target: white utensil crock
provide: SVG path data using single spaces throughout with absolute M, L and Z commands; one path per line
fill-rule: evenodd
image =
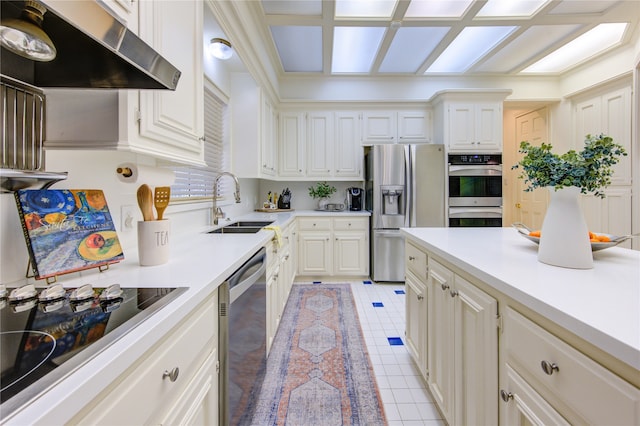
M 138 235 L 138 253 L 140 266 L 153 266 L 163 264 L 169 261 L 170 247 L 169 243 L 170 231 L 170 222 L 167 218 L 163 220 L 145 221 L 139 221 L 137 229 Z

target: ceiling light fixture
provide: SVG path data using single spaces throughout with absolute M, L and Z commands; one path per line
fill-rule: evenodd
M 56 56 L 56 49 L 54 44 L 47 34 L 42 30 L 42 24 L 46 11 L 45 7 L 34 1 L 28 0 L 26 2 L 20 18 L 16 18 L 2 19 L 0 26 L 0 45 L 20 56 L 33 60 L 44 62 L 53 60 Z
M 209 49 L 210 53 L 216 58 L 223 60 L 227 60 L 232 56 L 233 52 L 232 46 L 231 46 L 230 42 L 224 39 L 218 38 L 213 38 L 210 42 Z

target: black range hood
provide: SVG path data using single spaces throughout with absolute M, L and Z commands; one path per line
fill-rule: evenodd
M 135 34 L 133 33 L 98 0 L 71 1 L 67 0 L 39 0 L 47 9 L 42 27 L 52 40 L 57 50 L 57 57 L 49 62 L 39 62 L 26 59 L 2 48 L 0 52 L 0 66 L 1 74 L 41 88 L 97 88 L 120 89 L 165 89 L 174 90 L 182 73 Z M 24 1 L 2 0 L 0 16 L 4 18 L 19 18 L 24 4 Z

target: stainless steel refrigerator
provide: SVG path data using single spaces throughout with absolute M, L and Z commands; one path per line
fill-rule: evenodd
M 404 240 L 399 229 L 405 227 L 445 227 L 445 154 L 443 145 L 425 144 L 417 145 L 373 145 L 366 154 L 366 166 L 365 199 L 367 210 L 371 211 L 371 235 L 370 266 L 371 276 L 374 281 L 404 282 Z

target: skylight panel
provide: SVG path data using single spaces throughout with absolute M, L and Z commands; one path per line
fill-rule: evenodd
M 391 18 L 397 4 L 397 0 L 335 0 L 335 18 Z
M 332 65 L 332 73 L 362 73 L 369 72 L 386 30 L 386 27 L 334 27 L 334 35 Z
M 550 0 L 489 0 L 476 15 L 476 17 L 488 18 L 489 17 L 530 17 L 534 15 L 546 4 L 550 2 Z
M 322 16 L 322 0 L 306 0 L 302 1 L 298 0 L 262 0 L 262 6 L 266 15 L 274 15 L 278 14 L 283 15 L 301 15 Z
M 466 27 L 426 71 L 426 73 L 458 73 L 466 71 L 469 67 L 518 27 L 512 26 L 499 26 L 497 27 Z
M 433 50 L 440 42 L 451 27 L 405 27 L 398 30 L 380 67 L 379 72 L 400 72 L 415 73 Z
M 322 28 L 311 26 L 271 26 L 270 29 L 285 72 L 321 72 L 323 68 L 322 51 Z
M 606 24 L 601 24 L 565 45 L 523 70 L 522 73 L 559 73 L 586 60 L 599 54 L 620 42 L 628 23 L 608 23 Z
M 472 0 L 459 0 L 455 1 L 449 0 L 412 0 L 407 9 L 405 14 L 405 18 L 458 18 L 462 17 L 472 2 Z
M 533 56 L 547 49 L 558 40 L 562 40 L 580 27 L 579 23 L 572 25 L 548 25 L 531 27 L 506 46 L 503 47 L 498 51 L 492 54 L 491 58 L 477 67 L 476 70 L 482 72 L 508 72 L 529 60 Z

